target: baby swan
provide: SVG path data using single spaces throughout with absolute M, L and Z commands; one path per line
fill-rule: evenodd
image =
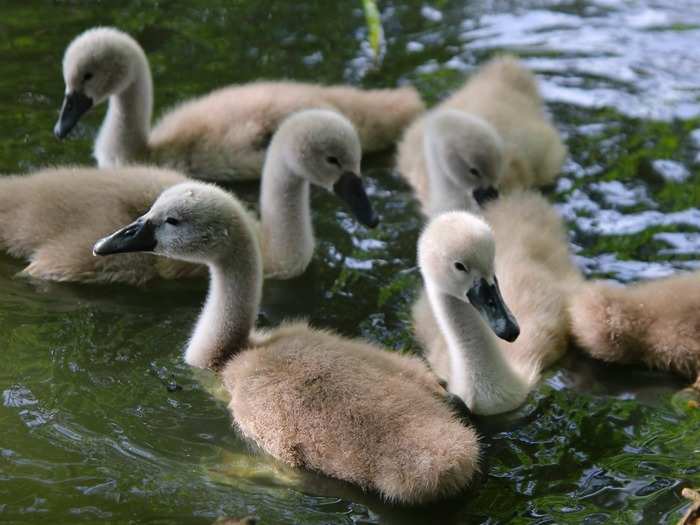
M 419 242 L 418 259 L 426 289 L 413 307 L 414 329 L 434 371 L 448 382 L 448 389 L 462 398 L 474 414 L 495 414 L 515 409 L 523 403 L 544 368 L 558 359 L 566 350 L 570 331 L 567 304 L 568 297 L 579 284 L 581 277 L 569 254 L 567 240 L 561 219 L 545 198 L 533 192 L 516 192 L 485 205 L 484 220 L 464 211 L 447 212 L 436 217 L 427 226 Z M 506 304 L 510 306 L 521 327 L 519 332 Z M 494 333 L 505 341 L 497 340 L 488 328 L 489 324 Z
M 206 275 L 206 269 L 192 264 L 171 260 L 159 260 L 145 254 L 134 253 L 123 258 L 99 259 L 91 256 L 94 239 L 106 235 L 138 214 L 147 210 L 164 189 L 187 180 L 184 176 L 174 171 L 156 168 L 136 166 L 122 169 L 106 169 L 70 167 L 44 169 L 29 175 L 0 176 L 0 248 L 13 256 L 30 261 L 21 274 L 34 278 L 53 281 L 106 283 L 115 282 L 140 285 L 157 278 L 174 279 Z
M 188 182 L 166 190 L 142 218 L 96 243 L 93 250 L 98 256 L 122 252 L 145 251 L 209 266 L 210 288 L 205 305 L 185 351 L 185 361 L 192 366 L 216 368 L 232 398 L 229 407 L 235 422 L 244 435 L 273 456 L 293 466 L 314 470 L 377 491 L 389 500 L 405 503 L 417 503 L 456 493 L 469 483 L 477 469 L 479 446 L 473 430 L 460 424 L 446 402 L 447 394 L 421 360 L 381 350 L 372 345 L 310 328 L 304 323 L 290 323 L 273 330 L 253 331 L 261 296 L 262 279 L 261 256 L 255 228 L 239 201 L 220 189 L 203 183 Z
M 260 203 L 261 217 L 260 234 L 264 263 L 265 276 L 269 278 L 289 278 L 302 274 L 312 259 L 315 246 L 310 208 L 310 184 L 316 185 L 333 192 L 347 204 L 360 223 L 373 229 L 379 222 L 373 210 L 360 178 L 362 150 L 356 131 L 349 120 L 334 111 L 313 109 L 299 112 L 286 119 L 275 133 L 268 149 L 261 186 L 261 198 Z
M 505 56 L 490 61 L 469 78 L 463 87 L 409 127 L 401 140 L 398 150 L 398 167 L 401 174 L 412 186 L 425 214 L 429 216 L 455 209 L 474 209 L 474 200 L 486 200 L 494 194 L 493 186 L 505 192 L 550 184 L 557 176 L 566 156 L 566 150 L 556 130 L 549 121 L 533 75 L 513 57 Z
M 445 340 L 446 348 L 441 345 L 430 348 L 429 361 L 437 359 L 436 352 L 446 352 L 449 359 L 449 389 L 463 399 L 474 413 L 490 414 L 508 411 L 520 405 L 528 394 L 530 378 L 521 375 L 512 367 L 490 331 L 506 341 L 516 341 L 520 331 L 518 324 L 503 300 L 494 271 L 495 244 L 489 227 L 484 221 L 466 212 L 447 212 L 432 220 L 421 235 L 418 245 L 418 261 L 425 283 L 427 298 L 437 321 L 438 328 Z
M 358 129 L 363 149 L 369 152 L 387 148 L 394 143 L 405 126 L 425 108 L 414 88 L 387 89 L 366 91 L 346 86 L 324 86 L 291 82 L 258 82 L 247 85 L 226 87 L 180 105 L 169 112 L 151 129 L 153 90 L 150 68 L 145 52 L 131 36 L 114 28 L 101 27 L 88 30 L 76 37 L 67 48 L 63 60 L 65 97 L 54 133 L 63 139 L 90 108 L 109 99 L 109 108 L 95 143 L 94 154 L 100 167 L 119 166 L 140 162 L 147 162 L 174 168 L 196 178 L 223 181 L 259 178 L 269 140 L 282 120 L 291 113 L 308 108 L 334 109 L 345 115 Z
M 593 282 L 586 284 L 571 300 L 572 329 L 576 340 L 583 350 L 594 357 L 608 362 L 631 363 L 641 363 L 654 368 L 673 371 L 694 381 L 694 388 L 700 391 L 700 271 L 622 287 Z
M 91 256 L 92 241 L 107 234 L 148 209 L 164 189 L 187 180 L 184 176 L 172 171 L 148 167 L 126 167 L 109 169 L 77 168 L 46 169 L 32 175 L 0 177 L 0 247 L 31 262 L 23 273 L 42 279 L 59 281 L 116 282 L 139 285 L 156 278 L 177 278 L 201 276 L 206 273 L 202 267 L 169 259 L 162 259 L 136 254 L 121 258 L 97 259 Z M 307 110 L 289 116 L 275 133 L 268 151 L 261 191 L 259 238 L 262 245 L 265 277 L 281 279 L 297 276 L 304 272 L 313 257 L 315 242 L 311 218 L 309 195 L 311 183 L 330 190 L 347 203 L 362 223 L 372 228 L 378 222 L 360 179 L 361 150 L 357 134 L 349 121 L 335 112 L 326 110 Z

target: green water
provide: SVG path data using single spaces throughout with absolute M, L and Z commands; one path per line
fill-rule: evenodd
M 682 486 L 700 486 L 700 412 L 673 395 L 684 386 L 683 380 L 651 371 L 601 365 L 573 352 L 547 375 L 524 407 L 513 414 L 482 420 L 486 474 L 466 493 L 447 502 L 416 509 L 392 507 L 349 486 L 318 476 L 293 472 L 254 452 L 233 433 L 225 406 L 211 397 L 183 361 L 180 351 L 203 298 L 205 282 L 158 283 L 144 289 L 46 284 L 14 278 L 23 262 L 0 257 L 0 523 L 210 523 L 219 515 L 257 514 L 263 523 L 361 524 L 372 523 L 539 523 L 676 523 L 687 503 L 679 496 Z M 567 218 L 578 260 L 589 275 L 627 281 L 697 266 L 700 255 L 700 168 L 700 61 L 700 7 L 692 0 L 621 1 L 565 0 L 456 2 L 380 1 L 385 42 L 382 66 L 374 69 L 362 5 L 356 1 L 58 2 L 17 0 L 0 3 L 0 172 L 28 172 L 45 165 L 90 162 L 91 142 L 105 110 L 93 111 L 69 141 L 60 143 L 51 134 L 63 93 L 60 62 L 65 45 L 80 31 L 98 24 L 117 25 L 140 40 L 151 60 L 156 88 L 156 113 L 177 101 L 227 83 L 281 77 L 324 82 L 349 82 L 370 87 L 413 82 L 431 103 L 458 86 L 471 68 L 499 50 L 515 51 L 538 72 L 550 110 L 572 153 L 560 181 L 549 193 Z M 333 199 L 315 193 L 314 205 L 319 247 L 313 266 L 302 279 L 266 286 L 261 323 L 274 324 L 286 317 L 300 315 L 349 335 L 362 335 L 398 350 L 413 351 L 408 313 L 418 279 L 413 255 L 420 222 L 406 186 L 391 173 L 392 155 L 367 158 L 364 171 L 383 224 L 371 233 L 355 225 Z M 255 200 L 255 185 L 240 188 L 247 200 Z

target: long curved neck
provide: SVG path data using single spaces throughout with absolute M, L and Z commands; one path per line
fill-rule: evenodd
M 495 337 L 475 309 L 468 303 L 441 292 L 428 283 L 426 289 L 431 305 L 441 331 L 446 340 L 450 361 L 449 390 L 462 398 L 472 411 L 478 414 L 494 414 L 513 410 L 523 403 L 529 391 L 529 385 L 517 373 L 507 360 Z
M 219 369 L 234 355 L 247 347 L 251 330 L 255 324 L 262 292 L 261 258 L 258 245 L 251 233 L 246 240 L 237 239 L 232 245 L 231 255 L 214 263 L 209 263 L 210 281 L 208 296 L 185 352 L 185 361 L 195 367 Z
M 100 167 L 118 166 L 141 160 L 146 160 L 148 147 L 148 139 L 152 114 L 153 96 L 153 88 L 151 74 L 147 59 L 141 48 L 134 50 L 132 56 L 133 66 L 135 71 L 133 81 L 122 91 L 110 97 L 108 110 L 104 121 L 95 144 L 95 156 Z
M 457 210 L 477 211 L 477 208 L 470 194 L 452 181 L 445 169 L 440 157 L 427 131 L 424 135 L 424 150 L 429 188 L 429 200 L 425 208 L 425 212 L 428 217 L 433 217 L 445 212 Z
M 310 210 L 310 185 L 308 181 L 293 173 L 282 160 L 278 146 L 273 143 L 270 147 L 265 164 L 262 177 L 260 212 L 261 216 L 261 237 L 265 276 L 271 278 L 289 278 L 302 274 L 313 257 L 315 243 Z

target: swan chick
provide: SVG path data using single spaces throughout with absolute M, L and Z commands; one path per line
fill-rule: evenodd
M 460 423 L 449 404 L 449 397 L 433 373 L 419 359 L 388 352 L 362 341 L 342 338 L 330 332 L 312 329 L 305 323 L 296 322 L 265 331 L 253 331 L 262 289 L 262 260 L 254 225 L 239 202 L 221 189 L 207 184 L 190 182 L 171 187 L 160 195 L 149 211 L 129 225 L 94 244 L 95 255 L 145 251 L 190 262 L 206 264 L 210 272 L 210 290 L 185 352 L 185 362 L 196 367 L 211 367 L 220 372 L 223 383 L 231 397 L 229 407 L 235 423 L 242 433 L 267 453 L 293 466 L 317 471 L 380 493 L 385 499 L 403 503 L 419 503 L 455 494 L 471 482 L 478 468 L 479 446 L 474 430 Z
M 325 110 L 306 110 L 293 114 L 284 121 L 275 134 L 269 147 L 263 173 L 260 204 L 261 214 L 261 238 L 266 278 L 289 278 L 302 274 L 312 259 L 315 246 L 310 208 L 310 185 L 315 185 L 330 191 L 346 203 L 359 222 L 370 228 L 376 227 L 379 221 L 374 212 L 360 177 L 362 151 L 358 136 L 350 121 L 335 111 Z
M 399 145 L 397 158 L 399 172 L 413 188 L 424 214 L 430 217 L 442 212 L 454 209 L 476 209 L 474 201 L 491 199 L 497 190 L 506 192 L 551 184 L 557 176 L 566 156 L 566 150 L 557 131 L 549 121 L 533 75 L 515 57 L 503 56 L 492 60 L 477 70 L 460 89 L 425 115 L 413 122 L 405 132 Z M 458 119 L 459 114 L 466 118 Z
M 115 28 L 99 27 L 82 32 L 67 47 L 63 60 L 65 95 L 59 118 L 54 128 L 57 137 L 65 138 L 90 109 L 109 99 L 109 108 L 94 144 L 94 155 L 101 168 L 144 162 L 171 167 L 193 177 L 216 181 L 259 179 L 268 145 L 279 124 L 290 114 L 304 109 L 317 108 L 333 109 L 345 115 L 357 127 L 364 151 L 379 151 L 391 146 L 402 131 L 425 107 L 414 88 L 363 90 L 348 86 L 325 86 L 292 82 L 261 82 L 221 88 L 201 97 L 184 102 L 167 112 L 151 130 L 153 86 L 149 62 L 141 46 L 129 35 Z
M 431 113 L 425 120 L 424 148 L 427 167 L 427 177 L 426 184 L 420 184 L 421 200 L 427 201 L 426 212 L 428 216 L 434 216 L 445 211 L 465 209 L 475 209 L 498 196 L 497 188 L 503 169 L 504 144 L 502 140 L 492 127 L 480 117 L 456 110 L 445 109 Z
M 114 169 L 81 168 L 76 167 L 47 168 L 31 174 L 0 176 L 0 249 L 29 262 L 20 274 L 33 278 L 51 281 L 105 283 L 119 282 L 138 286 L 157 278 L 173 279 L 206 276 L 206 268 L 169 259 L 156 259 L 145 254 L 136 253 L 117 259 L 97 259 L 91 256 L 94 239 L 106 235 L 138 214 L 147 210 L 164 189 L 188 180 L 184 176 L 171 170 L 143 166 Z
M 573 332 L 575 340 L 584 351 L 595 358 L 610 362 L 629 363 L 641 363 L 653 368 L 672 371 L 695 382 L 694 387 L 700 391 L 700 323 L 698 316 L 700 309 L 700 272 L 680 274 L 666 278 L 624 286 L 596 282 L 586 283 L 572 298 L 570 305 Z
M 553 206 L 539 193 L 529 191 L 512 193 L 487 204 L 483 210 L 483 220 L 465 212 L 451 212 L 434 218 L 436 229 L 429 225 L 425 233 L 435 238 L 435 251 L 442 257 L 454 250 L 459 254 L 471 245 L 479 246 L 472 241 L 477 232 L 481 232 L 482 247 L 473 249 L 473 253 L 488 254 L 490 271 L 499 276 L 498 284 L 505 302 L 518 320 L 521 330 L 516 341 L 496 339 L 468 306 L 439 296 L 429 285 L 430 279 L 424 275 L 425 290 L 413 306 L 414 330 L 434 371 L 448 382 L 449 391 L 461 396 L 468 395 L 463 399 L 474 412 L 483 413 L 484 408 L 474 407 L 469 398 L 477 396 L 471 390 L 491 387 L 481 381 L 493 365 L 501 378 L 503 388 L 509 389 L 511 383 L 516 386 L 511 408 L 518 406 L 518 399 L 524 402 L 526 392 L 533 388 L 542 370 L 556 361 L 566 352 L 571 335 L 568 302 L 582 282 L 582 276 L 571 256 L 563 222 Z M 509 404 L 487 404 L 488 414 L 508 410 Z M 483 261 L 477 264 L 460 261 L 455 254 L 453 259 L 472 271 L 486 265 Z M 485 352 L 489 359 L 496 355 L 495 364 L 479 356 Z M 430 269 L 430 259 L 420 266 Z M 443 268 L 449 263 L 443 260 Z M 494 250 L 495 260 L 491 259 Z
M 113 167 L 148 160 L 148 140 L 153 102 L 153 89 L 151 73 L 145 53 L 135 40 L 127 34 L 113 28 L 101 27 L 86 31 L 72 41 L 66 50 L 63 61 L 63 73 L 65 84 L 65 94 L 59 117 L 54 129 L 57 138 L 65 138 L 86 112 L 110 98 L 110 105 L 106 117 L 95 142 L 95 156 L 100 167 Z
M 513 342 L 518 338 L 521 328 L 503 300 L 494 270 L 495 244 L 490 227 L 482 220 L 467 212 L 454 211 L 442 214 L 430 221 L 421 235 L 418 244 L 418 262 L 425 284 L 426 294 L 439 328 L 446 339 L 450 373 L 448 383 L 450 391 L 461 397 L 472 412 L 480 414 L 493 414 L 512 410 L 523 403 L 530 389 L 531 378 L 519 376 L 495 341 L 494 335 L 506 341 Z

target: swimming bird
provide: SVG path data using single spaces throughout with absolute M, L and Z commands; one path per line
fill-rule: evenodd
M 187 180 L 184 176 L 173 171 L 150 167 L 131 167 L 103 169 L 69 167 L 46 169 L 28 176 L 20 175 L 0 178 L 0 247 L 13 255 L 31 261 L 23 273 L 36 278 L 58 281 L 115 282 L 139 285 L 159 277 L 169 279 L 206 275 L 204 267 L 135 253 L 122 258 L 98 259 L 91 256 L 92 241 L 107 234 L 148 209 L 164 189 Z M 310 184 L 332 191 L 347 203 L 360 222 L 372 228 L 378 221 L 360 178 L 361 149 L 358 137 L 351 123 L 343 116 L 328 110 L 305 110 L 292 115 L 280 125 L 269 146 L 261 189 L 261 219 L 259 230 L 267 277 L 281 279 L 300 275 L 311 262 L 315 245 L 310 208 Z
M 477 470 L 479 447 L 474 430 L 460 423 L 448 404 L 448 394 L 420 359 L 389 352 L 363 341 L 344 338 L 327 331 L 314 329 L 303 322 L 288 323 L 274 329 L 254 330 L 262 289 L 262 258 L 255 227 L 244 208 L 234 197 L 215 186 L 199 182 L 187 182 L 165 190 L 145 215 L 95 244 L 95 255 L 145 251 L 191 263 L 206 264 L 210 273 L 210 290 L 185 352 L 185 361 L 192 366 L 218 370 L 231 398 L 229 407 L 236 425 L 245 436 L 274 457 L 290 465 L 316 471 L 380 493 L 385 499 L 405 503 L 417 503 L 456 493 L 468 484 Z
M 566 156 L 566 150 L 557 131 L 547 118 L 534 76 L 513 57 L 505 56 L 491 60 L 467 80 L 463 87 L 422 117 L 414 121 L 406 131 L 398 147 L 398 170 L 412 187 L 425 215 L 432 216 L 438 213 L 455 209 L 475 209 L 477 200 L 487 200 L 494 195 L 494 188 L 504 192 L 551 184 L 557 176 Z
M 513 410 L 523 403 L 539 377 L 541 371 L 562 356 L 566 350 L 570 335 L 570 322 L 567 307 L 569 297 L 579 285 L 581 277 L 569 253 L 567 238 L 561 219 L 545 198 L 535 192 L 515 192 L 486 204 L 483 219 L 465 211 L 444 212 L 431 219 L 419 241 L 418 260 L 426 287 L 413 307 L 414 330 L 434 371 L 446 381 L 449 391 L 461 397 L 473 413 L 489 415 Z
M 645 364 L 650 367 L 672 371 L 695 382 L 693 386 L 700 391 L 700 271 L 680 274 L 666 278 L 624 286 L 592 281 L 586 284 L 572 298 L 570 304 L 573 334 L 578 345 L 592 357 L 610 362 Z
M 133 167 L 117 169 L 104 169 L 66 167 L 44 169 L 30 175 L 17 175 L 0 177 L 0 247 L 11 255 L 29 261 L 21 274 L 42 280 L 84 282 L 118 282 L 139 285 L 158 277 L 181 278 L 207 275 L 204 269 L 178 261 L 160 260 L 145 254 L 132 254 L 120 260 L 97 259 L 91 256 L 92 245 L 95 239 L 105 235 L 137 214 L 146 211 L 164 189 L 187 180 L 184 176 L 174 171 L 148 167 Z
M 142 48 L 131 36 L 115 28 L 99 27 L 85 31 L 74 39 L 66 49 L 63 61 L 65 97 L 54 131 L 59 138 L 65 138 L 86 112 L 109 98 L 109 108 L 94 145 L 94 155 L 100 167 L 114 167 L 143 162 L 174 168 L 193 177 L 216 181 L 259 179 L 268 145 L 279 124 L 289 115 L 302 109 L 317 108 L 335 109 L 346 116 L 358 130 L 363 149 L 368 152 L 384 149 L 392 145 L 406 125 L 425 108 L 414 88 L 363 90 L 347 86 L 325 86 L 292 82 L 262 82 L 224 87 L 201 97 L 184 102 L 167 112 L 151 130 L 153 87 L 148 60 Z

